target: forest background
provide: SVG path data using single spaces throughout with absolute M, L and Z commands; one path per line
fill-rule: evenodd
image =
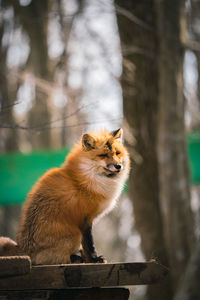
M 200 143 L 200 0 L 194 0 L 76 0 L 18 0 L 0 0 L 0 158 L 3 159 L 5 154 L 64 149 L 72 145 L 82 134 L 93 128 L 113 130 L 123 126 L 125 135 L 125 141 L 130 153 L 132 164 L 128 192 L 123 194 L 115 210 L 96 225 L 94 234 L 98 252 L 106 257 L 108 261 L 136 261 L 156 259 L 170 268 L 169 277 L 159 285 L 135 288 L 130 296 L 137 300 L 149 300 L 158 299 L 167 300 L 200 299 L 200 293 L 198 280 L 200 272 L 200 182 L 191 183 L 191 170 L 189 166 L 188 141 L 193 140 L 196 144 Z M 21 205 L 7 205 L 5 203 L 0 205 L 0 234 L 14 238 L 19 220 Z M 198 167 L 200 163 L 199 152 Z

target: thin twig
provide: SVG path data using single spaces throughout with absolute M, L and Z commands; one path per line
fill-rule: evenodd
M 39 125 L 34 127 L 35 129 L 45 127 L 43 126 L 49 125 L 53 123 L 55 123 L 69 118 L 75 115 L 82 110 L 86 108 L 95 104 L 96 106 L 97 102 L 97 101 L 94 102 L 86 104 L 84 104 L 76 109 L 76 110 L 71 113 L 66 115 L 61 118 L 56 119 L 45 123 L 43 123 Z
M 51 82 L 48 81 L 32 74 L 28 74 L 25 72 L 16 72 L 11 74 L 15 76 L 18 78 L 22 81 L 25 81 L 25 79 L 28 79 L 29 82 L 36 85 L 39 88 L 45 93 L 48 95 L 50 95 L 56 90 L 60 89 L 55 83 Z M 73 89 L 66 87 L 62 88 L 62 93 L 67 96 L 71 95 L 75 94 L 74 93 Z M 77 90 L 76 91 L 77 93 Z
M 121 7 L 121 6 L 115 4 L 115 8 L 117 13 L 122 15 L 131 21 L 143 28 L 150 31 L 153 31 L 153 29 L 150 25 L 146 23 L 142 20 L 140 19 L 131 12 L 126 9 Z
M 87 122 L 76 124 L 70 124 L 66 126 L 48 127 L 44 127 L 38 128 L 40 127 L 34 127 L 22 126 L 18 124 L 8 125 L 10 124 L 0 124 L 0 128 L 5 129 L 15 129 L 26 130 L 34 132 L 38 132 L 46 130 L 58 129 L 76 127 L 88 125 L 103 123 L 108 122 L 115 122 L 120 120 L 124 117 L 120 116 L 119 117 L 114 119 L 100 120 L 95 121 Z
M 0 114 L 0 118 L 2 114 L 6 112 L 11 108 L 14 106 L 15 106 L 21 103 L 21 101 L 17 101 L 11 104 L 6 105 L 1 107 Z
M 155 59 L 156 56 L 155 53 L 151 52 L 148 50 L 147 49 L 135 46 L 130 46 L 126 47 L 122 46 L 122 52 L 123 56 L 125 56 L 133 54 L 139 54 L 147 57 L 151 59 Z
M 196 41 L 192 41 L 186 40 L 188 41 L 183 42 L 184 47 L 195 52 L 200 52 L 200 43 Z

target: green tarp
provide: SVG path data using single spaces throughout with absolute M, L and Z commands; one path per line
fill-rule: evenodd
M 191 179 L 192 184 L 200 184 L 200 131 L 195 131 L 197 132 L 193 132 L 189 135 L 188 136 L 187 140 L 188 152 L 190 169 Z
M 64 150 L 34 152 L 29 154 L 15 153 L 4 154 L 0 155 L 0 204 L 13 204 L 20 203 L 24 202 L 27 194 L 31 188 L 40 176 L 44 174 L 47 170 L 51 168 L 58 167 L 64 162 L 65 158 L 69 151 L 69 149 L 62 149 Z

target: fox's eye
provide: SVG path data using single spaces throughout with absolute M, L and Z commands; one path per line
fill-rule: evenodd
M 116 153 L 116 155 L 120 155 L 121 154 L 118 150 Z
M 106 154 L 101 154 L 97 156 L 101 157 L 108 157 L 108 155 Z

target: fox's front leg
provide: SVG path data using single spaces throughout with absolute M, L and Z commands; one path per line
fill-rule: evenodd
M 82 245 L 85 258 L 86 262 L 97 263 L 106 263 L 106 260 L 102 257 L 104 256 L 97 256 L 97 253 L 94 244 L 92 233 L 92 225 L 87 225 L 82 232 L 83 237 L 82 240 Z

